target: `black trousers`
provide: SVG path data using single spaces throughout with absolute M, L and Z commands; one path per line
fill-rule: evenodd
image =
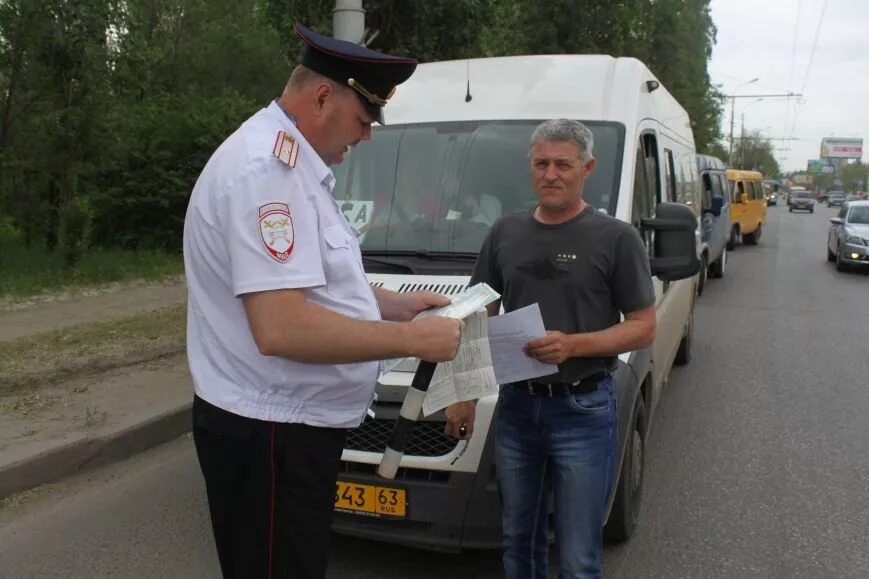
M 282 578 L 323 579 L 326 569 L 336 481 L 347 429 L 324 428 L 298 424 L 273 423 L 242 417 L 226 411 L 196 397 L 193 406 L 193 432 L 197 454 L 205 481 L 214 536 L 223 576 L 227 579 L 263 579 Z

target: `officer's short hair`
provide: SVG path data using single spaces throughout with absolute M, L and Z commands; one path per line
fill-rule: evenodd
M 593 145 L 594 139 L 592 131 L 585 125 L 578 121 L 570 119 L 555 119 L 545 121 L 536 127 L 531 138 L 531 148 L 539 140 L 554 142 L 568 142 L 574 144 L 578 149 L 582 160 L 587 161 L 593 158 Z
M 292 72 L 287 84 L 286 90 L 292 92 L 298 92 L 305 88 L 314 82 L 326 82 L 334 86 L 336 83 L 321 74 L 314 71 L 302 65 L 297 65 Z

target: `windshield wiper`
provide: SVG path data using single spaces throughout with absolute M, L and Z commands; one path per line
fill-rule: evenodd
M 364 263 L 381 265 L 403 270 L 413 274 L 417 274 L 417 270 L 409 263 L 402 261 L 398 261 L 373 257 L 363 252 L 362 258 Z
M 469 252 L 429 251 L 425 250 L 394 250 L 372 251 L 367 250 L 363 252 L 363 256 L 368 255 L 395 257 L 409 257 L 422 259 L 435 260 L 475 261 L 477 257 L 477 253 Z

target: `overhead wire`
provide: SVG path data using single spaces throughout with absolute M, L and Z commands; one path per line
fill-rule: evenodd
M 828 0 L 824 0 L 816 29 L 812 47 L 810 53 L 809 60 L 804 77 L 800 93 L 804 98 L 806 86 L 807 87 L 814 58 L 815 53 L 817 48 L 827 6 Z M 795 105 L 795 110 L 793 123 L 791 131 L 793 133 L 795 129 L 798 118 L 797 112 L 799 107 Z
M 792 92 L 793 88 L 793 76 L 795 65 L 797 41 L 798 40 L 802 0 L 798 0 L 795 21 L 788 79 L 786 92 Z M 790 114 L 792 103 L 789 97 L 785 102 L 785 119 L 783 127 L 783 133 L 786 133 L 790 122 Z

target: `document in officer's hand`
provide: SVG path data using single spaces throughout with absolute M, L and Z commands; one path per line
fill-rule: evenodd
M 426 310 L 417 315 L 415 319 L 436 315 L 464 320 L 476 312 L 500 298 L 500 294 L 487 284 L 480 283 L 452 297 L 449 305 Z M 380 376 L 387 374 L 409 359 L 404 357 L 396 359 L 386 360 L 381 362 Z
M 456 295 L 451 297 L 451 303 L 446 306 L 425 310 L 416 316 L 417 319 L 434 315 L 447 317 L 463 320 L 501 297 L 495 290 L 485 283 L 479 283 L 471 287 Z
M 473 400 L 497 393 L 498 385 L 493 368 L 488 339 L 488 316 L 485 309 L 481 309 L 465 319 L 466 323 L 456 357 L 451 361 L 439 363 L 431 380 L 422 408 L 423 415 L 427 416 L 456 402 Z

